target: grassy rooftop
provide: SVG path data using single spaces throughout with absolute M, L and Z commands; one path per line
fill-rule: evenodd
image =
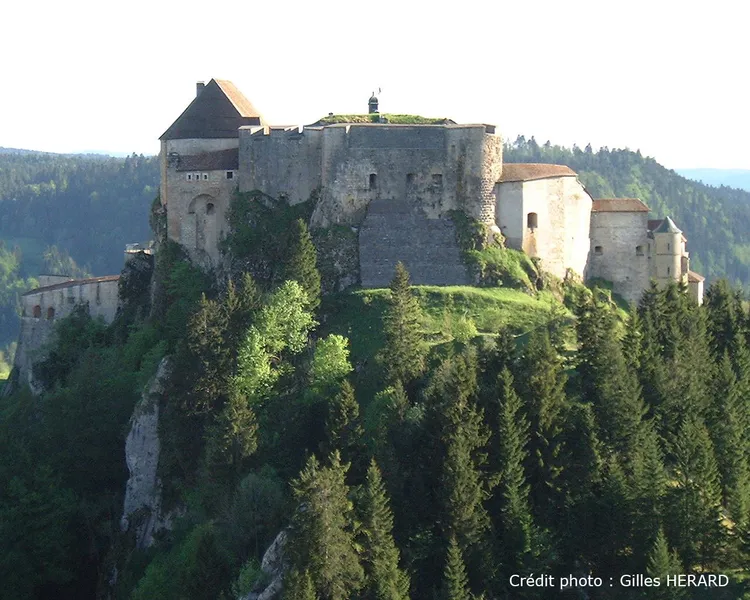
M 364 123 L 379 122 L 378 119 L 384 119 L 387 123 L 396 124 L 445 124 L 451 122 L 448 118 L 430 118 L 417 115 L 392 114 L 384 113 L 377 113 L 375 114 L 365 114 L 331 115 L 324 117 L 314 124 L 317 125 L 326 125 L 344 123 Z

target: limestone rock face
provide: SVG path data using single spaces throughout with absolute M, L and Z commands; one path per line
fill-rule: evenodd
M 283 585 L 284 565 L 284 549 L 287 538 L 287 532 L 284 530 L 280 532 L 264 554 L 261 564 L 261 570 L 267 577 L 269 582 L 264 589 L 250 592 L 249 594 L 240 600 L 274 600 L 279 599 Z
M 158 432 L 159 405 L 170 370 L 169 357 L 165 357 L 160 363 L 156 374 L 146 387 L 131 419 L 131 428 L 125 443 L 126 463 L 130 474 L 126 487 L 121 529 L 125 531 L 135 526 L 137 548 L 149 547 L 153 542 L 153 534 L 161 529 L 169 528 L 171 520 L 169 516 L 163 515 L 161 509 L 161 483 L 157 475 L 160 447 Z

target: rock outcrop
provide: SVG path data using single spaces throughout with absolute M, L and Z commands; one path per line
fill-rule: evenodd
M 120 528 L 124 531 L 135 527 L 136 545 L 139 548 L 149 547 L 153 542 L 153 535 L 161 529 L 170 528 L 171 516 L 162 514 L 161 499 L 161 483 L 157 474 L 160 450 L 160 441 L 158 435 L 159 405 L 170 370 L 169 357 L 165 357 L 159 365 L 157 372 L 146 387 L 131 419 L 131 426 L 125 445 L 126 463 L 130 474 L 126 486 L 123 514 Z
M 269 582 L 262 590 L 254 590 L 239 600 L 274 600 L 279 599 L 283 585 L 284 565 L 284 549 L 287 538 L 287 534 L 286 530 L 282 530 L 269 547 L 264 554 L 261 564 L 261 571 L 265 576 L 264 580 Z

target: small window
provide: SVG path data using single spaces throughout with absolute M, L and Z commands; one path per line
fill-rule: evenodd
M 597 255 L 602 255 L 603 253 L 603 247 L 601 246 L 595 246 L 594 250 L 594 254 Z
M 40 318 L 41 316 L 41 307 L 38 305 L 37 305 L 33 307 L 33 313 L 32 313 L 34 318 Z
M 377 178 L 376 174 L 370 174 L 369 177 L 369 190 L 373 190 L 377 189 Z
M 407 185 L 412 185 L 414 182 L 414 174 L 412 173 L 408 173 L 406 176 L 406 181 Z
M 215 207 L 213 203 L 207 203 L 206 207 L 206 211 L 207 215 L 213 215 L 215 211 Z
M 229 180 L 233 179 L 233 171 L 227 171 L 226 174 L 226 179 Z
M 441 174 L 433 174 L 432 177 L 432 182 L 435 187 L 442 187 L 443 183 L 443 175 Z
M 46 318 L 49 320 L 53 319 L 55 315 L 55 311 L 54 307 L 50 307 L 47 309 Z
M 639 245 L 640 246 L 636 246 L 636 255 L 639 256 L 643 256 L 644 254 L 643 246 Z
M 538 218 L 537 213 L 532 212 L 527 214 L 527 228 L 532 229 L 536 229 L 538 226 Z
M 186 178 L 188 181 L 192 180 L 192 173 L 187 173 Z
M 669 272 L 671 271 L 670 267 L 667 267 L 667 275 L 668 275 L 672 274 Z
M 667 250 L 669 251 L 671 250 L 671 246 L 669 242 L 667 245 Z
M 209 176 L 208 178 L 208 173 L 203 173 L 202 176 L 203 180 L 208 180 Z

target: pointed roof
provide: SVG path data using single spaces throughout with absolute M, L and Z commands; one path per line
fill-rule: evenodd
M 181 139 L 209 139 L 238 137 L 238 128 L 247 125 L 261 126 L 263 120 L 261 115 L 248 99 L 230 81 L 213 79 L 200 90 L 196 97 L 185 110 L 160 138 L 160 140 Z
M 672 233 L 670 234 L 683 233 L 675 224 L 671 218 L 667 216 L 658 227 L 658 228 L 654 230 L 654 233 Z

